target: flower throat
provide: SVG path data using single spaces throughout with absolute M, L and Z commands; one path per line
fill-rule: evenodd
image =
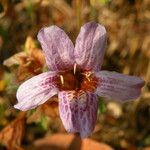
M 64 90 L 73 90 L 78 91 L 80 90 L 93 92 L 96 89 L 97 85 L 97 79 L 93 74 L 93 73 L 89 71 L 85 71 L 78 68 L 77 67 L 75 63 L 74 68 L 75 69 L 64 71 L 59 73 L 59 77 L 60 77 L 58 81 L 59 88 L 61 91 Z

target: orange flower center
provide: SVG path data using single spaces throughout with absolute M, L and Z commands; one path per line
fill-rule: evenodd
M 97 85 L 97 81 L 98 81 L 97 79 L 92 72 L 86 71 L 80 69 L 75 66 L 74 69 L 75 70 L 70 70 L 64 71 L 59 73 L 59 77 L 60 77 L 58 80 L 58 86 L 61 91 L 64 90 L 71 90 L 80 91 L 80 90 L 93 92 L 96 89 Z

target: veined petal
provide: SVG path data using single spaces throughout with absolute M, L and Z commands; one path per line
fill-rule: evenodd
M 56 77 L 56 73 L 54 72 L 47 72 L 43 73 L 33 77 L 30 79 L 26 81 L 22 84 L 20 86 L 18 89 L 16 97 L 17 97 L 18 103 L 14 107 L 23 111 L 25 111 L 31 109 L 32 109 L 45 102 L 51 97 L 58 93 L 58 89 L 55 82 Z
M 83 69 L 87 70 L 91 70 L 98 71 L 100 68 L 102 64 L 106 45 L 106 32 L 105 27 L 97 23 L 92 22 L 88 22 L 90 23 L 87 23 L 83 26 L 82 26 L 79 34 L 76 41 L 75 48 L 75 59 L 77 64 Z
M 127 75 L 122 74 L 114 72 L 105 71 L 101 71 L 96 73 L 96 77 L 97 77 L 99 81 L 98 86 L 96 92 L 99 96 L 101 96 L 123 101 L 123 102 L 128 100 L 135 99 L 140 96 L 141 90 L 141 89 L 144 85 L 145 82 L 141 78 Z
M 96 95 L 90 92 L 86 93 L 82 91 L 81 91 L 78 93 L 74 91 L 63 91 L 59 92 L 59 110 L 61 119 L 66 130 L 69 132 L 75 133 L 76 132 L 80 133 L 81 138 L 85 138 L 89 136 L 93 130 L 94 129 L 97 117 L 97 104 L 98 106 Z
M 46 61 L 47 64 L 51 71 L 64 70 L 68 68 L 73 67 L 74 63 L 74 48 L 73 44 L 69 38 L 63 30 L 56 26 L 49 26 L 51 27 L 46 27 L 41 29 L 39 32 L 37 37 L 38 37 L 39 42 L 40 42 L 45 55 Z

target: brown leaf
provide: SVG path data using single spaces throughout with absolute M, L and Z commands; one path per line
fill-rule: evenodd
M 93 140 L 89 139 L 87 139 L 81 140 L 80 137 L 72 134 L 56 134 L 42 139 L 40 139 L 34 142 L 33 146 L 30 148 L 33 150 L 54 150 L 52 149 L 59 150 L 114 150 L 111 147 L 106 144 L 97 142 Z
M 36 46 L 35 42 L 31 36 L 29 36 L 26 38 L 25 47 L 25 52 L 26 50 L 29 54 L 30 52 L 30 50 L 36 48 Z
M 150 150 L 150 147 L 146 147 L 142 150 Z
M 29 124 L 37 121 L 41 116 L 41 111 L 39 106 L 32 114 L 27 117 L 27 123 Z
M 40 50 L 42 49 L 34 48 L 36 49 L 31 49 L 30 52 L 30 57 L 34 59 L 35 60 L 40 63 L 40 64 L 42 67 L 44 63 L 45 65 L 45 59 L 42 51 Z
M 50 101 L 52 100 L 48 101 L 44 104 L 41 106 L 41 109 L 43 113 L 51 118 L 53 118 L 53 119 L 59 116 L 58 107 L 58 102 L 54 101 Z
M 30 115 L 27 119 L 27 123 L 29 123 L 29 124 L 33 122 L 36 122 L 43 114 L 53 119 L 54 119 L 59 116 L 58 107 L 58 99 L 57 97 L 53 97 L 45 103 L 43 104 L 34 111 L 36 112 L 32 112 L 34 113 Z
M 39 74 L 43 72 L 43 68 L 45 64 L 45 61 L 44 56 L 41 50 L 37 48 L 35 42 L 31 37 L 27 37 L 27 39 L 25 43 L 25 51 L 21 52 L 18 53 L 5 60 L 3 64 L 9 68 L 10 68 L 12 73 L 15 75 L 16 79 L 17 82 L 21 82 L 30 78 L 35 75 Z M 17 65 L 17 69 L 16 67 Z
M 3 62 L 3 66 L 4 65 L 8 67 L 12 67 L 14 65 L 22 65 L 24 62 L 27 56 L 25 52 L 20 52 L 16 54 L 7 59 Z
M 31 50 L 31 56 L 27 55 L 25 52 L 21 52 L 14 55 L 6 60 L 5 60 L 3 64 L 8 67 L 10 68 L 13 73 L 14 75 L 15 73 L 16 80 L 19 82 L 21 82 L 29 78 L 30 78 L 35 75 L 42 73 L 43 68 L 44 64 L 44 57 L 41 51 L 37 49 L 33 49 L 35 50 Z M 18 66 L 17 68 L 14 66 Z
M 33 38 L 29 36 L 28 36 L 25 43 L 25 50 L 27 53 L 28 57 L 29 57 L 37 61 L 38 61 L 42 66 L 45 62 L 44 56 L 41 50 L 42 49 L 39 49 L 37 48 L 35 40 L 33 40 Z
M 17 118 L 5 127 L 0 133 L 0 143 L 4 146 L 9 150 L 24 150 L 21 147 L 21 141 L 23 137 L 24 133 L 24 126 L 25 112 L 21 112 L 19 116 L 17 117 L 19 118 Z

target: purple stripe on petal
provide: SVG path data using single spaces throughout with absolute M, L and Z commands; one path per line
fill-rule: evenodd
M 61 119 L 66 130 L 73 133 L 78 132 L 80 133 L 81 138 L 85 138 L 89 136 L 93 130 L 94 129 L 97 117 L 97 102 L 96 95 L 92 93 L 86 93 L 82 91 L 81 90 L 78 94 L 74 91 L 62 91 L 60 92 L 59 93 L 59 110 Z
M 26 81 L 22 84 L 20 86 L 18 89 L 17 94 L 17 98 L 18 102 L 14 107 L 21 110 L 25 111 L 31 109 L 32 109 L 45 102 L 51 97 L 57 94 L 58 93 L 58 89 L 55 83 L 56 75 L 56 73 L 54 72 L 46 72 L 44 73 L 43 73 L 33 77 L 30 79 Z
M 141 88 L 144 86 L 145 82 L 140 78 L 132 76 L 122 74 L 114 72 L 105 71 L 101 71 L 96 73 L 96 77 L 97 77 L 99 81 L 98 86 L 96 91 L 96 95 L 97 94 L 100 96 L 111 98 L 122 101 L 125 101 L 138 98 L 139 97 L 141 92 Z
M 75 50 L 75 58 L 76 62 L 82 69 L 89 70 L 99 71 L 100 67 L 101 67 L 105 50 L 106 44 L 106 32 L 105 27 L 104 27 L 97 23 L 92 22 L 88 22 L 90 23 L 87 23 L 83 26 L 82 26 L 79 34 L 76 41 Z
M 74 112 L 76 108 L 78 108 L 77 98 L 76 96 L 76 92 L 74 91 L 61 91 L 61 93 L 60 91 L 58 95 L 59 101 L 59 107 L 60 117 L 65 127 L 65 129 L 69 132 L 73 132 L 71 133 L 78 132 L 78 126 L 75 116 L 76 115 L 71 113 Z
M 78 108 L 80 108 L 80 111 L 78 113 L 78 120 L 80 127 L 79 131 L 80 133 L 81 138 L 85 138 L 89 136 L 94 129 L 96 123 L 97 117 L 97 111 L 98 105 L 96 95 L 92 93 L 88 92 L 87 94 L 86 92 L 86 101 L 84 101 L 82 100 L 82 96 L 78 96 L 78 100 L 79 102 L 82 101 L 82 106 L 80 102 Z M 85 105 L 86 102 L 86 107 Z
M 73 67 L 74 63 L 74 46 L 70 39 L 69 38 L 63 30 L 56 26 L 49 26 L 51 27 L 46 27 L 41 29 L 39 32 L 37 37 L 38 37 L 39 42 L 40 42 L 45 55 L 46 61 L 47 64 L 51 71 L 54 71 L 65 70 L 69 68 Z

